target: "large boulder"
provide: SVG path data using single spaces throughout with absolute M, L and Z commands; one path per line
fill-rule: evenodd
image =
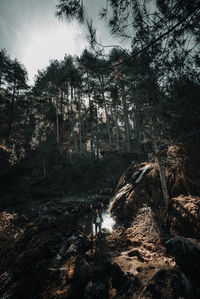
M 137 212 L 144 204 L 151 207 L 158 218 L 163 221 L 165 215 L 162 211 L 164 210 L 165 204 L 162 191 L 158 164 L 156 160 L 153 162 L 137 164 L 132 164 L 123 174 L 120 179 L 115 192 L 111 206 L 111 213 L 121 220 L 131 220 L 137 213 Z M 194 198 L 198 196 L 199 194 L 200 165 L 200 161 L 196 151 L 194 151 L 193 147 L 189 148 L 182 146 L 170 146 L 163 161 L 163 165 L 169 196 L 171 198 L 175 198 L 182 195 L 187 197 L 184 204 L 182 200 L 172 200 L 172 207 L 175 211 L 180 202 L 183 208 L 186 208 L 191 215 L 188 217 L 183 217 L 187 221 L 192 219 L 192 223 L 193 229 L 196 225 L 196 232 L 197 230 L 197 220 L 196 216 L 192 215 L 193 211 L 199 209 L 196 198 L 188 208 L 187 204 L 188 193 Z
M 141 292 L 137 298 L 140 299 L 149 298 L 153 299 L 160 298 L 166 298 L 170 299 L 179 298 L 192 298 L 191 285 L 186 282 L 185 278 L 178 270 L 174 269 L 162 269 L 162 268 L 155 271 L 155 272 L 146 284 Z
M 196 296 L 197 296 L 198 293 L 198 297 L 194 297 L 195 298 L 199 298 L 200 296 L 200 266 L 199 268 L 200 262 L 200 243 L 193 239 L 191 239 L 179 236 L 175 236 L 177 237 L 172 238 L 166 242 L 166 246 L 167 252 L 168 253 L 175 256 L 175 260 L 177 264 L 183 272 L 190 280 L 192 282 L 194 291 Z
M 159 177 L 158 168 L 156 163 L 143 163 L 136 165 L 132 165 L 125 172 L 120 179 L 114 196 L 111 205 L 111 213 L 121 220 L 132 220 L 133 216 L 135 216 L 138 210 L 145 204 L 148 206 L 153 206 L 164 205 Z

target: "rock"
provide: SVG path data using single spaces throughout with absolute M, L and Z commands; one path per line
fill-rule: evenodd
M 200 285 L 200 249 L 199 243 L 198 243 L 194 240 L 179 236 L 176 236 L 166 242 L 166 246 L 167 252 L 168 253 L 175 256 L 176 263 L 177 263 L 186 276 L 190 278 L 196 286 Z
M 166 270 L 161 268 L 161 269 L 156 270 L 156 271 L 152 276 L 143 289 L 137 298 L 140 299 L 148 298 L 155 299 L 166 298 L 171 299 L 183 297 L 184 298 L 191 298 L 189 293 L 188 292 L 187 288 L 184 284 L 181 274 L 177 271 L 172 269 L 173 270 Z
M 142 163 L 133 165 L 126 171 L 124 173 L 120 179 L 114 196 L 111 205 L 111 213 L 116 216 L 120 220 L 129 220 L 131 221 L 138 211 L 144 204 L 150 206 L 161 206 L 164 204 L 161 190 L 160 181 L 157 164 L 155 163 Z
M 91 299 L 95 298 L 96 299 L 108 298 L 107 297 L 107 287 L 104 282 L 99 281 L 94 283 L 93 284 L 90 280 L 85 289 L 84 295 L 84 298 Z
M 118 264 L 114 263 L 112 266 L 112 287 L 117 290 L 118 295 L 123 295 L 124 297 L 122 298 L 129 298 L 129 296 L 132 297 L 135 291 L 140 287 L 140 283 L 137 277 L 132 275 L 129 274 L 131 273 L 127 273 L 123 272 L 121 268 Z
M 144 258 L 142 257 L 142 253 L 138 250 L 136 249 L 134 249 L 130 251 L 126 254 L 130 257 L 137 256 L 140 261 L 143 262 L 144 262 Z
M 112 214 L 118 217 L 118 219 L 122 220 L 126 219 L 129 214 L 129 212 L 127 209 L 126 204 L 125 204 L 128 197 L 133 190 L 133 188 L 132 184 L 127 184 L 120 189 L 118 191 L 113 199 L 113 200 L 111 204 L 111 209 L 110 209 Z
M 12 278 L 11 273 L 7 272 L 5 272 L 1 275 L 0 276 L 0 288 L 2 292 L 2 290 L 6 291 L 8 288 L 9 282 L 10 282 Z
M 90 280 L 86 286 L 85 290 L 84 295 L 85 298 L 89 298 L 91 296 L 93 284 L 91 280 Z
M 62 215 L 64 216 L 68 216 L 70 214 L 69 211 L 65 211 Z
M 77 244 L 73 243 L 69 246 L 69 247 L 67 251 L 67 254 L 75 254 L 76 253 L 78 248 Z
M 185 290 L 185 294 L 192 294 L 192 286 L 190 281 L 183 272 L 181 272 L 181 276 L 183 284 L 183 286 Z
M 66 240 L 69 242 L 71 242 L 77 240 L 77 236 L 73 235 Z

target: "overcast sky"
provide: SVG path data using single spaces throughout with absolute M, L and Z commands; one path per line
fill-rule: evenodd
M 0 0 L 0 49 L 5 48 L 12 59 L 16 58 L 24 64 L 28 71 L 29 75 L 30 83 L 33 83 L 33 79 L 38 69 L 42 69 L 48 65 L 50 59 L 63 59 L 65 54 L 79 55 L 88 45 L 86 38 L 86 33 L 81 25 L 75 22 L 70 24 L 59 20 L 55 17 L 55 6 L 58 2 L 58 0 Z M 85 4 L 88 6 L 89 14 L 97 19 L 97 13 L 100 6 L 106 0 L 85 0 Z M 105 33 L 105 28 L 101 26 L 99 27 L 101 35 L 105 38 L 104 42 L 107 43 L 112 42 L 110 38 Z

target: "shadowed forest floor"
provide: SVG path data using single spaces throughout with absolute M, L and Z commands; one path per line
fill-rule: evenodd
M 150 298 L 167 298 L 176 298 L 176 292 L 180 294 L 181 281 L 175 260 L 166 254 L 164 243 L 166 235 L 162 233 L 154 218 L 150 207 L 143 207 L 129 226 L 118 225 L 112 232 L 105 231 L 95 239 L 90 232 L 91 220 L 88 216 L 88 205 L 79 205 L 75 202 L 63 206 L 58 203 L 53 205 L 53 211 L 50 202 L 45 215 L 40 215 L 40 209 L 37 210 L 37 216 L 20 215 L 8 213 L 2 214 L 1 229 L 1 238 L 4 238 L 4 249 L 1 245 L 1 256 L 5 257 L 1 260 L 0 293 L 1 298 Z M 179 281 L 177 287 L 170 290 L 169 285 L 175 283 Z M 62 214 L 64 206 L 66 212 Z M 60 211 L 61 215 L 55 216 Z M 10 231 L 7 235 L 6 230 Z M 78 221 L 74 221 L 75 217 Z
M 57 197 L 51 200 L 35 201 L 29 202 L 25 209 L 19 206 L 14 210 L 10 208 L 0 213 L 0 282 L 0 299 L 16 299 L 85 298 L 90 299 L 101 298 L 126 299 L 165 298 L 174 299 L 187 298 L 191 299 L 200 297 L 200 244 L 199 240 L 200 228 L 199 216 L 200 206 L 200 200 L 197 186 L 189 182 L 186 178 L 197 172 L 198 164 L 184 155 L 184 159 L 177 159 L 177 154 L 171 151 L 166 166 L 166 175 L 170 196 L 170 203 L 167 219 L 161 189 L 158 168 L 156 163 L 148 163 L 132 164 L 122 175 L 114 192 L 106 187 L 99 193 L 90 193 L 80 196 Z M 103 203 L 105 211 L 108 205 L 116 223 L 112 231 L 104 228 L 102 234 L 95 238 L 92 233 L 92 213 L 90 205 L 99 205 Z

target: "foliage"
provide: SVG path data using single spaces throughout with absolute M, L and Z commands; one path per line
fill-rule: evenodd
M 67 181 L 65 191 L 71 186 L 72 182 L 80 180 L 82 190 L 96 183 L 104 169 L 111 182 L 113 173 L 118 166 L 113 155 L 104 157 L 104 153 L 133 154 L 142 159 L 148 155 L 155 156 L 164 162 L 168 146 L 184 143 L 199 143 L 200 112 L 199 107 L 200 84 L 198 74 L 200 65 L 198 57 L 199 43 L 199 20 L 200 9 L 198 0 L 190 4 L 186 1 L 145 1 L 133 0 L 117 1 L 107 0 L 107 6 L 100 11 L 101 20 L 110 28 L 110 34 L 130 41 L 130 48 L 126 49 L 116 46 L 108 53 L 98 41 L 93 24 L 82 1 L 58 0 L 56 16 L 63 16 L 68 20 L 79 19 L 88 29 L 91 36 L 91 50 L 85 49 L 79 58 L 66 54 L 62 60 L 51 60 L 46 68 L 38 71 L 33 88 L 28 90 L 26 69 L 19 61 L 10 59 L 4 48 L 0 52 L 0 81 L 1 117 L 0 144 L 6 148 L 9 156 L 7 165 L 20 165 L 28 157 L 33 157 L 35 167 L 31 175 L 41 178 L 56 175 L 57 187 Z

